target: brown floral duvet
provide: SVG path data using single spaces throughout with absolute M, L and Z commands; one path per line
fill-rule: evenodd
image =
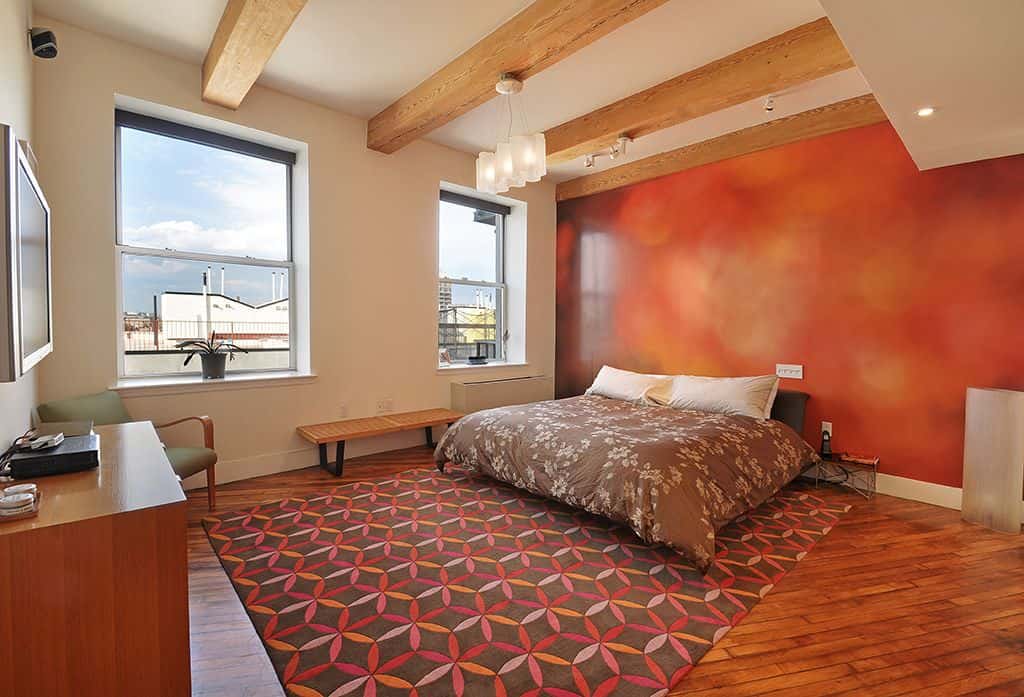
M 464 417 L 447 431 L 434 452 L 439 466 L 451 461 L 518 487 L 627 524 L 646 542 L 668 544 L 706 571 L 713 559 L 716 532 L 732 519 L 765 501 L 818 458 L 811 447 L 788 426 L 777 421 L 649 406 L 597 396 L 584 396 L 481 411 Z

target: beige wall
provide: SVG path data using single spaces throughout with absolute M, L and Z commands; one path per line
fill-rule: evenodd
M 31 14 L 29 0 L 0 0 L 0 122 L 13 126 L 18 138 L 32 140 L 32 60 L 27 37 Z M 0 384 L 0 447 L 5 448 L 11 440 L 25 431 L 29 425 L 29 413 L 36 400 L 39 367 L 16 382 Z
M 207 412 L 215 419 L 223 478 L 313 464 L 316 454 L 293 434 L 297 424 L 338 418 L 343 403 L 351 416 L 372 415 L 378 398 L 393 397 L 396 411 L 448 405 L 451 376 L 436 371 L 436 224 L 438 183 L 472 184 L 474 161 L 470 155 L 420 141 L 389 157 L 365 149 L 365 121 L 267 89 L 255 88 L 237 112 L 208 105 L 199 100 L 200 68 L 47 19 L 36 19 L 55 29 L 60 43 L 60 59 L 36 65 L 36 142 L 43 184 L 53 209 L 55 353 L 42 364 L 40 390 L 42 400 L 106 389 L 116 382 L 113 111 L 116 93 L 237 123 L 308 143 L 310 164 L 311 360 L 317 378 L 309 383 L 200 391 L 128 397 L 128 408 L 136 418 L 164 419 Z M 553 375 L 555 202 L 553 185 L 541 184 L 519 191 L 529 210 L 527 354 L 529 367 L 490 369 L 485 376 Z M 350 444 L 351 455 L 421 442 L 421 432 Z

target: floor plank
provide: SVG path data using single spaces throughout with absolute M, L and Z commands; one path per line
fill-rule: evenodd
M 1024 694 L 1024 536 L 999 534 L 961 522 L 958 512 L 884 496 L 867 501 L 850 492 L 830 487 L 827 494 L 854 506 L 835 529 L 687 676 L 673 695 L 805 697 L 832 695 L 968 695 L 978 697 Z M 202 697 L 281 697 L 283 693 L 266 654 L 199 524 L 206 511 L 204 490 L 189 492 L 189 561 L 193 694 Z M 218 508 L 226 511 L 269 500 L 305 495 L 359 479 L 383 476 L 414 467 L 432 467 L 430 450 L 421 447 L 353 459 L 345 463 L 345 476 L 340 480 L 316 467 L 218 486 Z

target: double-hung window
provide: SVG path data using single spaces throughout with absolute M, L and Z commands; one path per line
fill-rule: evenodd
M 438 352 L 440 365 L 466 363 L 473 356 L 499 361 L 505 358 L 504 308 L 506 300 L 504 265 L 504 236 L 507 217 L 512 210 L 507 206 L 447 191 L 441 191 L 439 207 L 438 254 L 439 265 L 438 316 Z
M 295 369 L 293 292 L 295 284 L 291 239 L 291 182 L 295 153 L 209 131 L 125 111 L 116 110 L 117 216 L 116 248 L 119 267 L 119 370 L 122 377 L 200 373 L 199 360 L 183 365 L 184 354 L 175 347 L 182 341 L 215 337 L 246 349 L 227 364 L 229 372 Z

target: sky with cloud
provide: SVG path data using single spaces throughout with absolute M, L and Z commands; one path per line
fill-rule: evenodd
M 124 127 L 121 132 L 121 192 L 122 242 L 130 246 L 286 261 L 288 254 L 287 229 L 287 166 L 280 164 Z M 148 256 L 126 256 L 124 269 L 125 309 L 130 312 L 152 312 L 153 296 L 166 291 L 202 291 L 202 274 L 212 265 L 212 290 L 221 292 L 221 267 L 224 271 L 224 293 L 255 305 L 273 300 L 273 268 L 185 261 Z
M 137 247 L 274 260 L 288 259 L 288 170 L 285 165 L 125 127 L 121 131 L 121 182 L 120 197 L 123 244 Z M 153 312 L 153 297 L 167 291 L 201 292 L 203 273 L 211 267 L 213 292 L 220 292 L 222 267 L 225 294 L 255 305 L 273 300 L 273 274 L 277 268 L 187 261 L 157 256 L 124 256 L 125 311 L 131 312 Z M 439 273 L 444 277 L 482 281 L 495 281 L 495 226 L 473 221 L 473 208 L 440 202 Z M 455 286 L 453 293 L 456 303 L 473 304 L 475 289 Z

